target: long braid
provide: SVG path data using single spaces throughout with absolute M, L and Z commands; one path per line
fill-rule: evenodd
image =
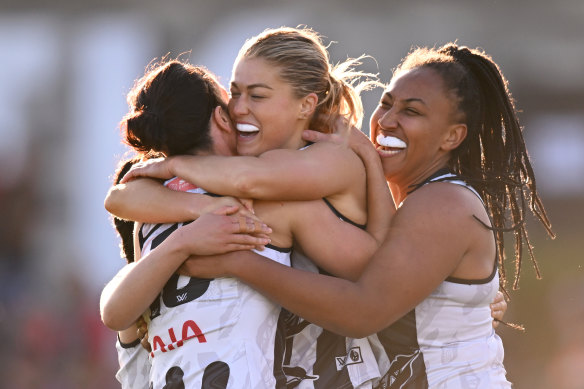
M 495 63 L 484 52 L 450 43 L 438 49 L 419 48 L 406 57 L 396 72 L 423 66 L 432 68 L 440 74 L 443 79 L 447 89 L 458 103 L 459 113 L 467 126 L 467 137 L 453 153 L 450 162 L 451 169 L 473 185 L 481 195 L 492 220 L 496 240 L 502 284 L 506 281 L 505 267 L 504 236 L 505 232 L 514 232 L 515 279 L 512 288 L 517 290 L 522 265 L 523 247 L 526 245 L 538 278 L 542 277 L 527 233 L 526 218 L 527 206 L 544 226 L 551 237 L 555 237 L 537 190 L 535 177 L 529 158 L 513 99 L 508 88 L 508 83 Z
M 543 224 L 550 235 L 554 236 L 548 219 L 536 188 L 535 176 L 529 158 L 513 100 L 509 91 L 507 82 L 494 62 L 482 52 L 472 51 L 467 48 L 461 48 L 453 53 L 456 60 L 463 64 L 476 79 L 482 96 L 481 110 L 483 126 L 480 136 L 483 151 L 482 162 L 487 184 L 496 188 L 494 193 L 483 191 L 491 209 L 497 209 L 495 227 L 498 231 L 498 250 L 500 260 L 504 261 L 503 242 L 503 233 L 506 229 L 505 208 L 509 206 L 511 217 L 512 228 L 515 238 L 515 279 L 512 288 L 517 289 L 520 276 L 523 247 L 526 245 L 538 278 L 542 277 L 530 242 L 525 221 L 527 204 Z M 501 267 L 504 281 L 504 266 Z

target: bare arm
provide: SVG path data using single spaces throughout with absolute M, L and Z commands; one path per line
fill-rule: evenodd
M 264 234 L 271 232 L 269 228 L 248 218 L 211 214 L 205 214 L 194 222 L 180 228 L 175 231 L 157 247 L 138 261 L 125 266 L 106 286 L 101 294 L 100 307 L 103 322 L 110 328 L 114 330 L 123 330 L 132 325 L 141 314 L 145 311 L 167 282 L 190 253 L 197 253 L 204 255 L 223 253 L 238 250 L 249 250 L 268 243 L 269 239 L 262 237 L 255 237 L 247 234 L 255 233 Z
M 258 157 L 239 156 L 235 157 L 213 156 L 177 156 L 162 160 L 150 161 L 133 168 L 124 178 L 123 183 L 140 176 L 145 176 L 162 179 L 177 176 L 215 193 L 219 193 L 237 197 L 267 200 L 312 200 L 348 191 L 363 174 L 363 166 L 356 154 L 346 146 L 322 142 L 301 150 L 276 149 L 266 152 Z
M 459 206 L 460 199 L 450 193 L 445 196 L 420 189 L 416 201 L 409 201 L 396 213 L 386 241 L 375 254 L 358 283 L 289 268 L 249 253 L 228 258 L 220 263 L 218 271 L 238 277 L 268 297 L 278 302 L 291 311 L 306 319 L 334 332 L 353 337 L 362 337 L 378 331 L 388 326 L 415 307 L 457 268 L 463 255 L 467 251 L 476 231 L 482 231 L 482 227 L 474 220 L 467 208 Z M 203 274 L 208 271 L 209 262 L 202 261 L 200 270 Z M 460 237 L 453 241 L 452 236 Z
M 354 129 L 351 136 L 350 141 L 351 148 L 357 153 L 365 165 L 367 177 L 367 204 L 368 208 L 367 225 L 367 230 L 375 239 L 379 246 L 384 241 L 389 229 L 390 223 L 395 211 L 395 206 L 393 202 L 383 170 L 380 159 L 373 145 L 369 140 L 361 131 Z
M 395 208 L 382 167 L 380 158 L 368 137 L 358 129 L 354 127 L 346 128 L 345 120 L 336 120 L 335 127 L 335 134 L 326 134 L 308 130 L 303 132 L 303 138 L 313 142 L 320 142 L 325 141 L 340 144 L 348 142 L 349 147 L 359 156 L 365 166 L 367 178 L 367 205 L 368 209 L 367 218 L 367 230 L 380 245 L 383 241 L 389 229 L 391 218 L 395 212 Z
M 378 248 L 379 244 L 367 231 L 342 220 L 330 210 L 323 200 L 312 200 L 309 205 L 304 202 L 298 208 L 291 227 L 295 244 L 295 250 L 300 250 L 321 268 L 334 275 L 342 278 L 354 280 L 358 279 L 369 260 Z
M 202 194 L 182 192 L 167 188 L 159 181 L 147 178 L 140 178 L 126 183 L 113 186 L 109 191 L 104 202 L 106 210 L 119 218 L 147 223 L 167 223 L 194 220 L 203 214 L 225 206 L 240 206 L 244 214 L 251 217 L 251 213 L 246 213 L 240 201 L 232 197 L 214 197 Z
M 352 128 L 349 137 L 335 134 L 329 135 L 316 132 L 305 132 L 312 141 L 328 141 L 342 143 L 349 139 L 350 146 L 362 160 L 366 168 L 367 174 L 367 188 L 368 206 L 367 229 L 363 230 L 346 222 L 340 220 L 327 209 L 324 203 L 320 202 L 320 210 L 317 204 L 313 205 L 314 209 L 302 209 L 298 212 L 300 216 L 293 226 L 294 239 L 304 253 L 320 267 L 333 275 L 350 280 L 358 279 L 369 260 L 382 243 L 388 231 L 391 218 L 396 211 L 382 169 L 380 159 L 372 144 L 366 136 L 356 128 Z

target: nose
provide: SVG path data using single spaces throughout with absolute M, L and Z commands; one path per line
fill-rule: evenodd
M 392 129 L 397 127 L 397 116 L 394 111 L 393 106 L 392 108 L 385 111 L 378 119 L 378 125 L 383 129 Z
M 240 116 L 244 115 L 248 113 L 248 107 L 246 101 L 245 103 L 245 99 L 240 96 L 236 98 L 232 98 L 230 102 L 231 107 L 231 111 L 234 116 Z

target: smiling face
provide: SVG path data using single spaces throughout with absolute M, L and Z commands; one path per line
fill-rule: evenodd
M 230 87 L 231 97 L 229 104 L 229 113 L 238 131 L 237 144 L 238 154 L 256 156 L 268 150 L 279 148 L 298 149 L 304 144 L 301 138 L 302 131 L 308 127 L 308 116 L 304 113 L 305 105 L 305 99 L 296 97 L 293 92 L 292 86 L 281 79 L 278 73 L 279 68 L 260 58 L 245 58 L 238 62 L 235 66 Z
M 454 119 L 452 100 L 445 91 L 442 79 L 433 69 L 421 67 L 404 72 L 394 77 L 382 96 L 381 101 L 371 117 L 371 138 L 382 160 L 385 175 L 389 182 L 404 188 L 421 181 L 438 169 L 447 165 L 450 150 L 460 143 L 461 130 L 466 135 L 466 126 Z

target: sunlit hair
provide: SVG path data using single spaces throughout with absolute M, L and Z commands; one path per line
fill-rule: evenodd
M 165 60 L 150 65 L 143 77 L 136 81 L 134 86 L 127 96 L 129 111 L 120 124 L 125 142 L 139 153 L 146 154 L 161 152 L 168 156 L 184 154 L 192 154 L 198 151 L 211 149 L 212 143 L 209 124 L 213 110 L 218 106 L 226 107 L 225 97 L 214 75 L 204 67 L 196 66 L 177 60 Z
M 415 68 L 424 67 L 433 69 L 443 80 L 447 95 L 451 97 L 455 110 L 452 120 L 467 124 L 467 136 L 458 148 L 451 153 L 450 168 L 476 188 L 482 197 L 491 216 L 496 237 L 499 262 L 503 283 L 505 282 L 504 253 L 504 233 L 513 231 L 515 245 L 515 277 L 513 288 L 518 288 L 523 247 L 527 247 L 538 278 L 540 273 L 527 232 L 526 221 L 526 205 L 545 227 L 550 236 L 555 237 L 536 187 L 536 182 L 520 126 L 514 102 L 508 88 L 508 83 L 493 60 L 481 50 L 462 47 L 450 43 L 438 48 L 417 48 L 410 53 L 395 70 L 394 75 Z
M 310 129 L 323 132 L 330 132 L 336 115 L 342 115 L 353 125 L 360 127 L 363 119 L 363 109 L 360 97 L 362 91 L 378 85 L 376 75 L 355 70 L 355 67 L 360 65 L 365 56 L 354 59 L 349 59 L 334 66 L 330 64 L 328 52 L 318 33 L 308 28 L 296 28 L 282 27 L 274 29 L 269 29 L 247 41 L 241 49 L 235 63 L 248 58 L 261 58 L 276 66 L 279 70 L 279 77 L 292 87 L 297 98 L 302 98 L 313 92 L 318 96 L 318 105 L 309 125 Z

